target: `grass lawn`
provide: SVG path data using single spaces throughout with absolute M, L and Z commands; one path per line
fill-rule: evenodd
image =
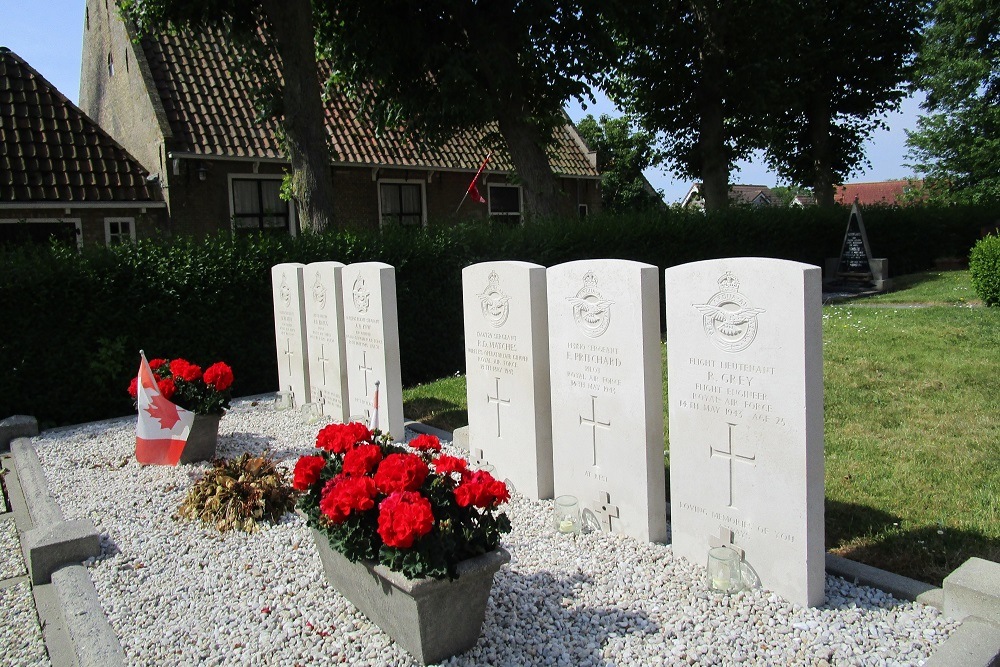
M 831 552 L 940 586 L 942 578 L 972 555 L 1000 562 L 1000 390 L 1000 309 L 961 307 L 976 303 L 967 271 L 925 273 L 895 279 L 896 292 L 823 308 L 825 409 L 826 492 L 826 545 Z M 464 377 L 453 377 L 404 390 L 405 415 L 449 430 L 467 423 Z

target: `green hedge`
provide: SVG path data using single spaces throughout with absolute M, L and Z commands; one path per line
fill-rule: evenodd
M 970 275 L 973 287 L 978 295 L 987 306 L 1000 306 L 1000 236 L 989 235 L 977 242 L 970 253 L 969 260 Z
M 599 257 L 632 259 L 666 267 L 690 261 L 727 256 L 777 257 L 815 264 L 838 254 L 848 219 L 845 210 L 733 210 L 714 215 L 669 211 L 655 214 L 534 223 L 521 227 L 492 227 L 481 222 L 452 226 L 433 226 L 427 231 L 366 232 L 346 231 L 298 237 L 212 238 L 206 240 L 142 241 L 133 246 L 76 250 L 53 247 L 0 249 L 0 313 L 4 314 L 0 342 L 0 415 L 34 414 L 44 427 L 130 414 L 132 407 L 125 390 L 137 367 L 140 347 L 152 358 L 182 356 L 202 365 L 225 359 L 236 373 L 235 396 L 271 391 L 277 386 L 269 269 L 278 262 L 335 260 L 347 263 L 378 260 L 396 266 L 403 380 L 407 386 L 464 370 L 461 293 L 461 268 L 479 261 L 517 259 L 549 266 L 569 260 Z M 871 209 L 864 214 L 874 255 L 887 258 L 893 276 L 930 268 L 938 256 L 966 256 L 985 221 L 996 219 L 996 210 L 952 209 Z

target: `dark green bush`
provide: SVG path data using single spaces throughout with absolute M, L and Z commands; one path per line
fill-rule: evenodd
M 0 339 L 0 415 L 33 414 L 47 427 L 128 414 L 133 410 L 126 389 L 138 366 L 138 349 L 144 349 L 149 358 L 181 356 L 202 365 L 223 359 L 235 369 L 234 396 L 273 391 L 278 384 L 269 268 L 278 262 L 336 260 L 345 263 L 380 260 L 396 267 L 403 383 L 410 385 L 464 370 L 461 268 L 479 261 L 513 259 L 549 266 L 571 260 L 598 257 L 633 259 L 664 268 L 689 261 L 729 256 L 776 257 L 819 265 L 839 252 L 847 222 L 846 210 L 735 209 L 711 215 L 674 211 L 528 224 L 522 227 L 491 226 L 481 221 L 452 226 L 432 224 L 427 231 L 360 232 L 340 231 L 296 237 L 212 238 L 203 240 L 141 241 L 134 246 L 77 250 L 54 247 L 0 248 L 0 313 L 4 314 Z M 866 209 L 864 217 L 874 255 L 888 258 L 892 276 L 931 268 L 937 256 L 965 256 L 977 239 L 980 226 L 997 218 L 997 212 L 965 208 L 917 209 Z
M 971 251 L 969 257 L 969 267 L 972 284 L 977 294 L 987 306 L 1000 306 L 1000 236 L 990 235 L 979 240 Z

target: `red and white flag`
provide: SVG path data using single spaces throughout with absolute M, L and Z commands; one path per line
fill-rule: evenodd
M 162 394 L 152 370 L 149 365 L 143 351 L 140 351 L 141 359 L 137 384 L 138 419 L 136 434 L 136 460 L 143 465 L 177 465 L 190 433 L 195 414 L 174 404 Z
M 481 195 L 478 189 L 477 183 L 480 176 L 492 156 L 492 150 L 484 160 L 468 187 L 466 192 L 462 199 L 456 212 L 456 214 L 467 197 L 468 198 L 477 203 L 486 203 L 486 199 Z
M 380 381 L 376 380 L 375 383 L 375 388 L 373 409 L 373 413 L 370 421 L 369 428 L 376 431 L 379 427 L 379 399 Z

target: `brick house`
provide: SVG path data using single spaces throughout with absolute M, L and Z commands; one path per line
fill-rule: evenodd
M 856 201 L 860 206 L 904 206 L 909 204 L 905 196 L 913 190 L 919 190 L 922 186 L 922 180 L 886 180 L 888 181 L 851 183 L 835 186 L 835 203 L 849 207 Z
M 0 47 L 0 243 L 45 242 L 52 237 L 80 246 L 92 244 L 108 245 L 154 234 L 166 220 L 166 208 L 159 186 L 138 161 L 24 60 L 5 47 Z
M 214 32 L 136 39 L 134 28 L 121 20 L 113 1 L 88 0 L 86 6 L 80 105 L 136 156 L 163 184 L 172 232 L 201 235 L 221 230 L 271 230 L 295 234 L 299 228 L 294 207 L 278 198 L 281 179 L 290 166 L 278 143 L 278 124 L 273 120 L 257 123 L 252 86 L 225 38 Z M 489 128 L 462 134 L 435 149 L 420 149 L 399 132 L 388 131 L 378 136 L 361 117 L 357 103 L 333 91 L 325 106 L 326 126 L 333 152 L 334 224 L 373 228 L 383 225 L 427 225 L 428 220 L 491 215 L 497 220 L 520 221 L 522 202 L 520 187 L 511 181 L 512 166 L 506 154 L 495 154 L 478 185 L 487 205 L 467 201 L 455 210 L 486 154 L 479 142 Z M 564 212 L 571 216 L 600 210 L 600 180 L 595 158 L 568 119 L 556 133 L 550 160 L 564 195 Z
M 731 184 L 729 190 L 730 205 L 738 206 L 766 207 L 779 205 L 779 200 L 767 186 L 755 185 Z M 696 181 L 689 189 L 681 203 L 681 207 L 700 210 L 704 210 L 704 201 L 701 193 L 702 183 Z

